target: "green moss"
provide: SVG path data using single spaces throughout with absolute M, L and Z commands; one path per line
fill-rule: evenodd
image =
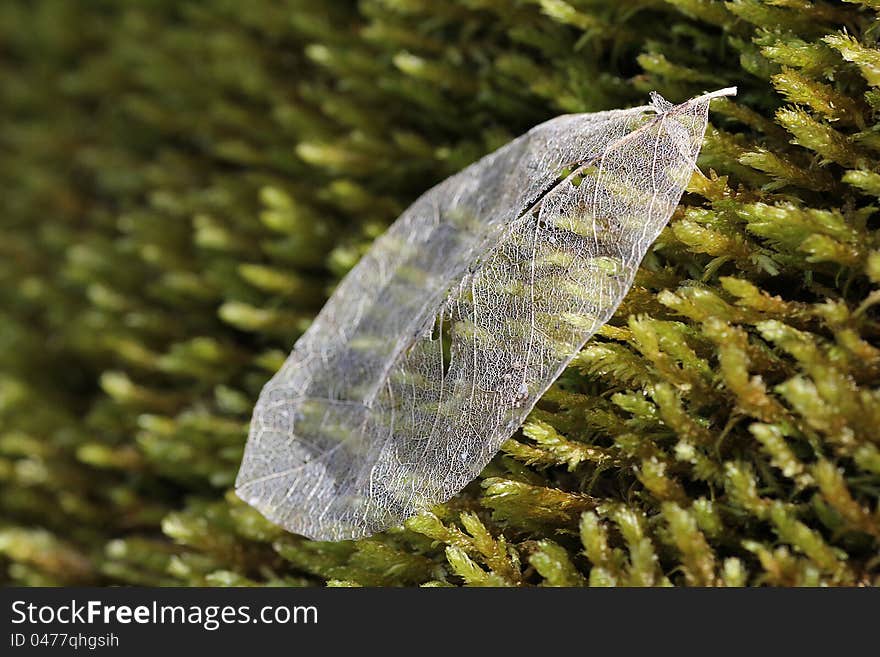
M 228 585 L 721 585 L 880 584 L 880 231 L 876 206 L 880 183 L 880 48 L 875 0 L 806 3 L 696 0 L 579 0 L 337 1 L 309 0 L 89 2 L 11 0 L 0 4 L 0 177 L 4 201 L 0 247 L 0 583 Z M 737 98 L 716 103 L 698 174 L 617 315 L 587 346 L 479 479 L 447 504 L 382 535 L 354 543 L 315 543 L 282 532 L 230 494 L 253 400 L 338 280 L 403 208 L 429 186 L 551 115 L 640 104 L 651 89 L 675 101 L 727 84 L 740 86 Z

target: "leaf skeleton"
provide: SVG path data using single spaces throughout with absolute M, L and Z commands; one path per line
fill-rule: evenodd
M 638 266 L 677 205 L 693 171 L 707 125 L 710 100 L 735 93 L 733 88 L 709 93 L 674 106 L 655 94 L 650 105 L 630 109 L 560 116 L 543 123 L 432 188 L 408 207 L 347 275 L 258 397 L 236 486 L 237 494 L 270 520 L 295 533 L 321 540 L 353 539 L 377 533 L 452 497 L 476 477 L 584 344 L 610 318 L 630 288 Z

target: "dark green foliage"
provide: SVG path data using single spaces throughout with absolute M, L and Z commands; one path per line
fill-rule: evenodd
M 0 4 L 0 179 L 3 201 L 0 265 L 0 582 L 34 584 L 418 585 L 775 585 L 880 583 L 880 251 L 880 33 L 875 0 L 845 2 L 788 0 L 458 0 L 131 2 L 6 1 Z M 699 174 L 612 323 L 590 343 L 479 479 L 453 500 L 401 528 L 357 543 L 313 543 L 274 528 L 230 494 L 255 396 L 338 279 L 408 203 L 431 185 L 550 115 L 640 104 L 654 88 L 674 102 L 727 84 L 739 86 L 740 96 L 715 103 Z

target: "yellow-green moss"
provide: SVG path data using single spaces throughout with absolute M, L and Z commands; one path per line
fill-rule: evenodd
M 509 0 L 339 0 L 88 2 L 8 0 L 0 5 L 0 181 L 3 191 L 0 246 L 0 583 L 228 585 L 771 585 L 880 583 L 880 227 L 876 205 L 880 182 L 880 46 L 876 2 Z M 230 495 L 252 402 L 337 280 L 409 202 L 434 183 L 551 115 L 640 104 L 651 89 L 675 101 L 727 84 L 740 87 L 737 98 L 718 103 L 691 189 L 639 272 L 637 283 L 612 322 L 583 351 L 481 477 L 452 501 L 385 534 L 354 543 L 318 544 L 280 531 Z

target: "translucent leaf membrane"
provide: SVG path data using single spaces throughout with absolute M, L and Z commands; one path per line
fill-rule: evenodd
M 369 536 L 449 498 L 475 478 L 583 345 L 611 316 L 631 286 L 638 264 L 670 217 L 692 173 L 706 127 L 710 98 L 735 92 L 727 88 L 674 106 L 655 95 L 651 105 L 627 110 L 561 116 L 540 125 L 426 192 L 407 209 L 344 279 L 276 375 L 265 386 L 255 408 L 246 450 L 236 484 L 238 495 L 271 520 L 291 531 L 325 541 Z

